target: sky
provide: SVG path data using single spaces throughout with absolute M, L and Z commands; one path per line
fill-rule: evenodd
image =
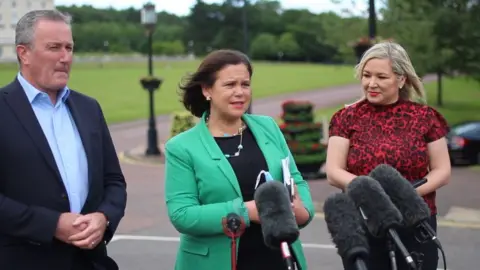
M 317 13 L 329 11 L 333 11 L 339 13 L 344 9 L 353 10 L 361 10 L 366 11 L 368 1 L 362 0 L 341 0 L 341 4 L 337 4 L 330 0 L 280 0 L 282 7 L 288 9 L 292 8 L 307 9 L 312 12 Z M 87 4 L 99 8 L 104 8 L 113 7 L 117 9 L 123 9 L 131 7 L 139 8 L 149 1 L 135 0 L 54 0 L 55 5 L 65 5 L 69 6 L 74 4 L 79 5 Z M 162 11 L 166 11 L 181 16 L 186 15 L 190 12 L 190 8 L 197 0 L 151 0 L 151 2 L 155 4 L 157 12 Z M 207 3 L 219 3 L 224 2 L 221 0 L 203 0 Z

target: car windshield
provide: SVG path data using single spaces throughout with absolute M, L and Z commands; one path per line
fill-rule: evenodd
M 461 125 L 458 126 L 453 128 L 452 130 L 455 134 L 462 135 L 470 134 L 473 135 L 479 135 L 480 137 L 480 122 L 472 122 L 474 123 L 469 123 Z

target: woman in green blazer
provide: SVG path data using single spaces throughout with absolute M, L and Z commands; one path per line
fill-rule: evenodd
M 237 270 L 280 270 L 286 268 L 280 250 L 272 250 L 264 244 L 260 223 L 253 196 L 256 188 L 265 181 L 262 172 L 268 171 L 274 180 L 283 181 L 281 158 L 290 157 L 290 171 L 296 185 L 297 194 L 292 205 L 300 229 L 308 225 L 314 216 L 314 209 L 308 186 L 298 171 L 284 138 L 277 124 L 271 117 L 245 114 L 251 99 L 250 81 L 252 76 L 252 67 L 247 57 L 240 52 L 229 50 L 220 50 L 212 53 L 206 57 L 197 70 L 181 88 L 183 92 L 183 103 L 190 112 L 201 119 L 196 126 L 170 139 L 165 146 L 166 160 L 165 179 L 166 201 L 170 221 L 181 234 L 181 238 L 175 266 L 175 270 L 225 270 L 231 268 L 231 241 L 223 232 L 222 219 L 232 212 L 242 216 L 247 227 L 244 233 L 237 241 Z M 301 242 L 298 240 L 290 246 L 299 270 L 308 270 Z

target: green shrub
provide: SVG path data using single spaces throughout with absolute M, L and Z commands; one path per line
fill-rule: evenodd
M 170 137 L 174 137 L 180 133 L 185 131 L 191 128 L 196 124 L 196 120 L 195 118 L 190 112 L 186 111 L 180 111 L 182 112 L 177 112 L 173 113 L 171 129 L 170 133 Z

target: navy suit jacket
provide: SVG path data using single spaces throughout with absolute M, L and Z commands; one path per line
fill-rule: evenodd
M 109 224 L 102 243 L 92 250 L 83 250 L 57 240 L 54 236 L 60 214 L 64 212 L 70 212 L 67 193 L 46 138 L 23 89 L 16 78 L 12 83 L 0 89 L 0 269 L 5 270 L 41 269 L 56 270 L 71 269 L 75 257 L 80 255 L 86 259 L 98 264 L 98 269 L 113 269 L 107 266 L 115 263 L 107 256 L 106 245 L 111 239 L 125 211 L 127 197 L 126 192 L 126 184 L 112 140 L 100 106 L 97 101 L 78 92 L 71 91 L 67 104 L 78 128 L 87 157 L 89 170 L 89 193 L 81 214 L 101 212 L 107 216 Z

